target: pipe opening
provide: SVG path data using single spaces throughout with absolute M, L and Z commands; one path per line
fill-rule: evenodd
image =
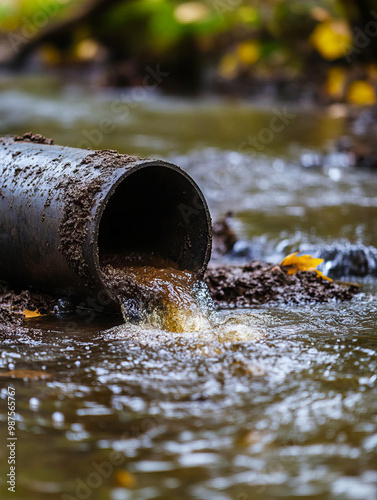
M 99 252 L 100 262 L 115 260 L 124 265 L 150 265 L 158 267 L 168 266 L 201 274 L 206 263 L 210 238 L 209 233 L 207 208 L 195 185 L 181 172 L 171 167 L 152 165 L 140 168 L 126 177 L 115 190 L 108 202 L 101 219 L 99 229 Z

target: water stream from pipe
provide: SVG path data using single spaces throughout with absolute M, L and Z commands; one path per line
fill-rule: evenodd
M 109 287 L 117 297 L 120 304 L 125 323 L 136 323 L 141 326 L 152 327 L 178 333 L 207 329 L 210 325 L 215 313 L 214 306 L 207 287 L 204 282 L 197 280 L 192 272 L 175 269 L 171 267 L 135 266 L 117 267 L 112 263 L 104 266 L 103 271 Z

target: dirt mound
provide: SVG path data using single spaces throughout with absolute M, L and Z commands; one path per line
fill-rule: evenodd
M 328 281 L 318 277 L 315 272 L 299 272 L 293 275 L 287 275 L 280 266 L 275 266 L 259 261 L 252 261 L 248 264 L 243 266 L 221 265 L 209 265 L 205 275 L 205 280 L 209 288 L 212 297 L 216 305 L 222 308 L 233 308 L 238 307 L 243 308 L 273 302 L 288 304 L 300 304 L 316 302 L 327 302 L 334 299 L 341 301 L 350 300 L 354 294 L 359 291 L 359 286 L 350 284 L 340 284 Z
M 39 338 L 40 334 L 39 330 L 27 327 L 24 322 L 24 318 L 22 311 L 26 309 L 34 311 L 37 309 L 44 314 L 52 311 L 56 302 L 54 298 L 44 294 L 30 292 L 25 290 L 18 293 L 12 290 L 3 282 L 0 286 L 0 342 L 11 341 L 19 341 Z
M 54 141 L 55 140 L 46 137 L 40 134 L 35 134 L 31 132 L 27 132 L 21 136 L 16 136 L 14 137 L 14 141 L 23 142 L 28 142 L 42 144 L 53 145 Z

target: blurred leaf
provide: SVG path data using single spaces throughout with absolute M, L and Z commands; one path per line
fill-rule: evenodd
M 177 21 L 182 24 L 187 24 L 196 22 L 201 21 L 209 17 L 210 13 L 209 9 L 206 5 L 201 2 L 195 1 L 181 3 L 174 10 L 174 16 Z
M 310 37 L 311 42 L 318 52 L 327 60 L 334 60 L 346 55 L 349 51 L 352 45 L 352 38 L 350 30 L 346 21 L 340 20 L 326 21 L 317 25 Z
M 168 50 L 175 42 L 179 40 L 185 31 L 186 27 L 185 25 L 182 26 L 177 20 L 174 15 L 174 7 L 168 3 L 162 3 L 159 9 L 155 11 L 154 15 L 150 17 L 148 25 L 149 35 L 151 38 L 150 42 L 152 42 L 154 49 L 161 51 Z
M 247 41 L 240 43 L 237 47 L 237 54 L 238 58 L 243 64 L 248 65 L 255 63 L 260 57 L 261 53 L 260 46 L 258 42 L 254 41 Z
M 325 87 L 327 92 L 331 97 L 340 98 L 343 96 L 346 84 L 347 78 L 347 73 L 345 69 L 341 67 L 334 67 L 329 69 L 327 73 L 327 77 Z
M 45 44 L 42 46 L 41 53 L 42 57 L 45 63 L 52 66 L 59 64 L 62 60 L 61 53 L 54 45 L 50 44 Z
M 326 9 L 320 6 L 316 6 L 311 9 L 311 16 L 316 20 L 321 22 L 330 20 L 331 16 L 330 12 Z
M 1 29 L 7 32 L 15 31 L 18 27 L 19 25 L 19 21 L 17 17 L 15 16 L 1 16 L 0 14 L 0 25 Z
M 246 432 L 242 435 L 241 435 L 237 441 L 237 445 L 244 447 L 250 447 L 260 443 L 267 437 L 268 439 L 268 434 L 264 432 L 254 429 Z
M 225 55 L 221 59 L 220 63 L 219 70 L 219 75 L 225 79 L 232 79 L 236 77 L 237 75 L 238 63 L 238 59 L 234 53 L 229 53 Z
M 238 20 L 246 24 L 255 25 L 259 25 L 260 23 L 260 14 L 259 10 L 255 7 L 247 6 L 242 6 L 237 9 L 237 16 Z
M 371 84 L 365 81 L 360 80 L 356 80 L 350 84 L 347 94 L 347 99 L 350 103 L 358 105 L 371 105 L 376 103 L 376 96 L 375 91 Z
M 368 75 L 371 80 L 377 81 L 377 65 L 375 64 L 370 64 L 367 69 L 367 71 Z
M 117 470 L 114 475 L 114 480 L 115 484 L 119 487 L 128 488 L 126 489 L 134 488 L 136 485 L 136 479 L 134 475 L 125 470 Z
M 75 49 L 75 54 L 80 60 L 87 61 L 93 60 L 98 54 L 100 50 L 99 44 L 93 39 L 88 38 L 83 40 L 78 43 Z

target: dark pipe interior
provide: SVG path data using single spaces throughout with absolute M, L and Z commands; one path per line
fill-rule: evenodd
M 137 263 L 145 265 L 174 265 L 178 268 L 196 272 L 203 266 L 208 242 L 208 227 L 207 214 L 195 188 L 185 176 L 171 168 L 159 166 L 147 166 L 127 176 L 116 189 L 105 209 L 99 226 L 99 247 L 100 259 L 116 256 L 128 263 Z

